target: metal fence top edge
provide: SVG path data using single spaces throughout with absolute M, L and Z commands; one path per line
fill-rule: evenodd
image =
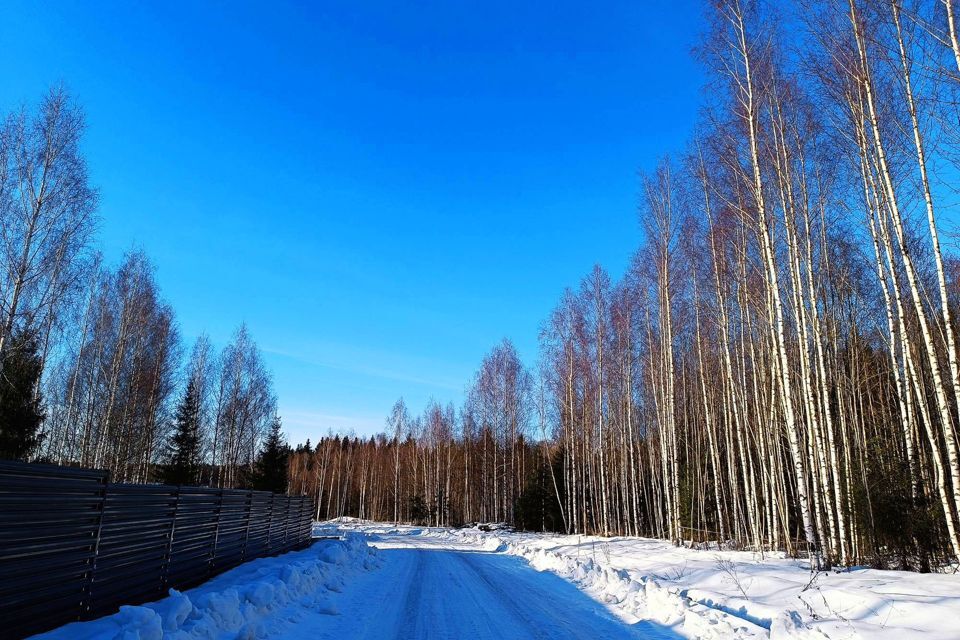
M 180 491 L 187 493 L 238 496 L 250 495 L 261 498 L 311 498 L 305 494 L 297 494 L 275 493 L 270 491 L 236 488 L 223 488 L 200 485 L 153 483 L 110 482 L 110 471 L 103 469 L 96 469 L 41 463 L 30 463 L 12 460 L 0 460 L 0 474 L 27 476 L 86 478 L 105 481 L 109 488 L 147 488 L 160 492 Z
M 42 475 L 46 476 L 53 475 L 57 476 L 86 477 L 100 479 L 106 479 L 110 473 L 106 470 L 66 466 L 42 463 L 27 463 L 20 461 L 0 460 L 0 473 L 11 473 L 19 475 Z

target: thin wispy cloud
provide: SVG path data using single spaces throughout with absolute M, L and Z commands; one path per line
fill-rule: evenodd
M 368 416 L 356 416 L 329 414 L 317 412 L 297 410 L 286 410 L 283 415 L 286 426 L 295 428 L 300 431 L 316 431 L 318 436 L 324 435 L 328 432 L 344 434 L 347 430 L 366 435 L 380 431 L 384 428 L 384 418 L 380 418 Z
M 460 391 L 464 384 L 425 378 L 387 369 L 329 361 L 319 360 L 281 349 L 270 347 L 262 347 L 263 352 L 294 360 L 311 366 L 376 378 L 426 386 L 454 391 Z

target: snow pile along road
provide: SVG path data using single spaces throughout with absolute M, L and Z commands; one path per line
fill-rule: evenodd
M 859 567 L 844 571 L 810 574 L 805 561 L 790 559 L 782 555 L 678 548 L 664 541 L 631 537 L 609 538 L 463 529 L 398 527 L 372 523 L 350 522 L 337 525 L 353 531 L 362 531 L 374 538 L 384 535 L 431 538 L 442 544 L 461 545 L 522 557 L 539 571 L 549 571 L 571 582 L 630 624 L 646 619 L 671 628 L 679 637 L 713 639 L 769 638 L 773 640 L 831 640 L 926 638 L 947 640 L 960 638 L 960 576 L 876 570 Z
M 526 558 L 536 569 L 552 571 L 572 581 L 595 597 L 639 618 L 675 624 L 687 637 L 706 638 L 768 637 L 772 640 L 793 640 L 913 638 L 960 639 L 960 576 L 877 570 L 861 567 L 835 572 L 811 573 L 806 561 L 787 558 L 782 554 L 772 554 L 679 548 L 664 541 L 641 538 L 550 535 L 504 531 L 462 530 L 431 530 L 427 535 L 452 536 Z
M 252 561 L 220 575 L 198 587 L 182 593 L 171 589 L 168 598 L 140 606 L 124 606 L 118 613 L 88 622 L 73 623 L 44 634 L 34 636 L 35 640 L 148 640 L 200 638 L 234 638 L 248 640 L 272 636 L 286 627 L 294 626 L 304 611 L 335 616 L 338 612 L 331 596 L 343 590 L 353 574 L 379 567 L 376 549 L 366 544 L 364 535 L 348 532 L 344 540 L 320 540 L 308 549 Z
M 607 605 L 629 624 L 648 619 L 670 628 L 679 636 L 707 640 L 743 640 L 768 637 L 767 630 L 751 621 L 694 602 L 674 589 L 664 586 L 652 576 L 632 577 L 628 571 L 614 568 L 589 556 L 568 556 L 518 542 L 508 533 L 483 533 L 476 530 L 427 530 L 421 531 L 421 535 L 472 541 L 483 550 L 500 552 L 523 557 L 538 571 L 550 571 L 570 581 L 599 601 Z M 801 625 L 796 629 L 805 633 L 796 637 L 807 638 L 824 637 L 820 635 L 805 635 L 810 631 Z
M 741 639 L 766 637 L 766 630 L 752 621 L 727 614 L 726 612 L 704 606 L 685 597 L 678 589 L 665 586 L 657 579 L 651 576 L 632 577 L 628 571 L 614 568 L 590 557 L 571 557 L 527 545 L 505 542 L 500 546 L 505 552 L 526 558 L 533 567 L 541 571 L 551 571 L 571 581 L 604 603 L 615 606 L 638 620 L 653 620 L 672 627 L 680 627 L 687 637 L 707 639 Z

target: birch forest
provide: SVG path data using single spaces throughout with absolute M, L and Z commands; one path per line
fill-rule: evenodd
M 960 368 L 957 349 L 959 264 L 954 251 L 960 138 L 960 42 L 953 0 L 917 2 L 895 0 L 777 3 L 721 0 L 707 4 L 698 56 L 706 76 L 702 115 L 685 151 L 660 161 L 638 179 L 640 244 L 626 274 L 614 278 L 598 265 L 563 295 L 541 328 L 539 359 L 525 364 L 508 340 L 484 357 L 460 407 L 432 403 L 419 413 L 398 400 L 381 435 L 373 438 L 330 436 L 298 447 L 290 462 L 290 490 L 314 494 L 319 518 L 343 516 L 444 525 L 486 520 L 573 533 L 652 536 L 686 544 L 789 552 L 819 567 L 864 563 L 924 570 L 960 558 Z
M 174 310 L 162 297 L 152 264 L 141 250 L 128 251 L 115 266 L 108 265 L 96 248 L 99 194 L 91 183 L 80 147 L 85 124 L 82 111 L 65 90 L 55 88 L 36 105 L 9 113 L 0 123 L 0 430 L 0 458 L 109 469 L 113 481 L 144 482 L 163 479 L 162 467 L 173 456 L 170 447 L 175 409 L 191 386 L 193 447 L 192 482 L 228 487 L 244 485 L 275 414 L 276 403 L 270 374 L 247 328 L 241 325 L 223 348 L 217 350 L 203 334 L 188 347 L 180 334 Z

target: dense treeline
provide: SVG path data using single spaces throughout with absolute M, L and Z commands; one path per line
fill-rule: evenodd
M 956 203 L 960 53 L 952 0 L 928 3 L 887 0 L 801 3 L 795 11 L 745 0 L 720 0 L 710 5 L 709 26 L 699 53 L 709 76 L 708 102 L 687 154 L 664 161 L 642 178 L 640 216 L 644 237 L 629 271 L 616 283 L 598 266 L 563 297 L 542 328 L 540 361 L 534 371 L 525 370 L 508 342 L 496 348 L 483 362 L 461 410 L 432 405 L 415 418 L 398 402 L 383 436 L 368 440 L 326 438 L 291 461 L 292 483 L 318 496 L 319 514 L 440 523 L 498 519 L 573 532 L 650 535 L 672 540 L 722 540 L 742 547 L 808 553 L 815 564 L 892 563 L 921 568 L 960 556 L 960 462 L 956 445 L 960 414 L 960 367 L 957 362 L 958 264 L 944 252 L 942 220 Z
M 276 413 L 271 378 L 249 333 L 242 325 L 219 354 L 203 335 L 195 343 L 184 367 L 183 346 L 172 307 L 162 299 L 149 259 L 140 251 L 129 252 L 115 269 L 104 266 L 94 247 L 98 193 L 89 183 L 85 161 L 79 147 L 85 123 L 81 112 L 63 90 L 52 90 L 33 113 L 25 108 L 8 115 L 0 125 L 0 374 L 0 457 L 110 469 L 115 480 L 144 482 L 155 480 L 234 487 L 254 481 L 253 464 Z

